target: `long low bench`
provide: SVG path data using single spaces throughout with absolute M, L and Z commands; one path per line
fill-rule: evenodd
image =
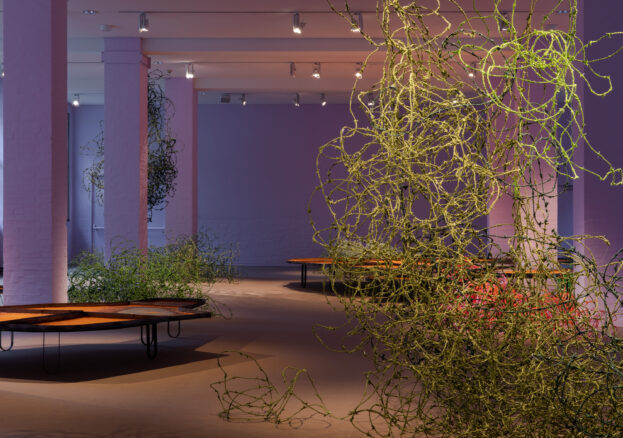
M 305 289 L 307 282 L 307 274 L 308 266 L 319 266 L 321 267 L 335 264 L 335 260 L 331 258 L 320 257 L 318 258 L 292 258 L 287 260 L 287 263 L 301 265 L 301 287 Z M 542 271 L 534 270 L 516 270 L 509 266 L 510 261 L 502 259 L 495 261 L 499 268 L 496 272 L 501 276 L 505 276 L 509 277 L 522 275 L 528 278 L 536 277 Z M 389 261 L 378 259 L 366 259 L 357 263 L 356 267 L 365 269 L 382 268 L 394 269 L 402 265 L 402 260 L 393 260 Z M 564 268 L 547 271 L 547 274 L 555 278 L 563 278 L 573 273 L 573 268 Z M 478 264 L 494 263 L 494 260 L 483 259 L 476 261 L 472 260 L 468 263 L 476 263 L 473 269 L 478 269 Z M 565 257 L 559 257 L 558 262 L 562 264 L 572 264 L 572 259 Z M 566 281 L 566 288 L 570 289 L 570 284 Z M 433 262 L 421 262 L 430 264 Z
M 166 322 L 169 337 L 178 337 L 180 333 L 180 322 L 183 320 L 212 317 L 211 312 L 194 309 L 206 303 L 204 299 L 156 298 L 136 301 L 107 303 L 65 303 L 0 306 L 0 350 L 9 351 L 14 347 L 14 332 L 43 332 L 43 346 L 45 350 L 45 334 L 51 332 L 58 333 L 60 350 L 60 332 L 67 332 L 108 330 L 132 327 L 140 327 L 141 342 L 146 346 L 147 355 L 151 360 L 157 356 L 157 324 Z M 10 345 L 6 346 L 2 345 L 2 332 L 10 332 Z M 176 334 L 171 333 L 170 322 L 177 322 Z

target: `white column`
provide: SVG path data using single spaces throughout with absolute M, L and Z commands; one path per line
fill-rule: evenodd
M 48 302 L 65 302 L 67 287 L 67 233 L 66 229 L 67 209 L 67 0 L 10 0 L 4 2 L 4 107 L 4 301 L 8 305 Z
M 194 80 L 183 78 L 171 78 L 166 80 L 166 95 L 172 102 L 174 106 L 174 114 L 170 121 L 170 127 L 174 138 L 176 138 L 177 160 L 176 164 L 178 172 L 174 196 L 170 197 L 166 209 L 166 237 L 169 242 L 174 241 L 181 236 L 191 236 L 197 233 L 197 98 L 197 94 L 194 88 Z
M 147 160 L 148 156 L 147 133 L 147 74 L 150 60 L 142 52 L 142 40 L 138 38 L 106 38 L 103 59 L 105 66 L 104 191 L 105 254 L 108 259 L 115 248 L 134 247 L 146 251 L 147 247 Z

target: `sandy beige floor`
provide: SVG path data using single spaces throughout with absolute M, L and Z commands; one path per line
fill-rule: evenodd
M 302 423 L 283 424 L 226 422 L 219 417 L 220 406 L 210 385 L 223 377 L 216 363 L 219 356 L 230 375 L 256 375 L 253 362 L 227 351 L 240 351 L 253 355 L 277 382 L 284 366 L 305 367 L 313 377 L 329 408 L 342 416 L 358 402 L 363 390 L 363 375 L 367 364 L 363 358 L 328 351 L 319 344 L 311 329 L 316 324 L 340 324 L 344 315 L 332 310 L 323 294 L 319 277 L 310 274 L 308 288 L 300 289 L 297 270 L 251 270 L 236 284 L 219 283 L 212 288 L 211 294 L 215 299 L 231 308 L 234 318 L 187 321 L 183 323 L 181 336 L 177 339 L 167 338 L 165 325 L 160 328 L 159 354 L 155 361 L 148 360 L 138 338 L 138 329 L 66 334 L 62 335 L 60 371 L 51 375 L 42 369 L 41 335 L 16 333 L 14 351 L 0 353 L 0 437 L 264 437 L 362 437 L 348 421 L 330 420 L 317 416 Z M 56 337 L 47 337 L 46 364 L 53 367 L 56 350 L 49 347 L 56 342 Z M 313 393 L 308 386 L 302 386 L 299 393 L 310 399 Z

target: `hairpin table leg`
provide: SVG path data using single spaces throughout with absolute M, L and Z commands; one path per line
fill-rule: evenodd
M 171 334 L 170 327 L 170 321 L 167 321 L 167 332 L 170 338 L 176 338 L 180 335 L 181 329 L 181 324 L 180 320 L 177 320 L 177 325 L 178 325 L 176 334 L 174 335 Z
M 154 359 L 157 354 L 157 323 L 151 324 L 145 324 L 145 337 L 143 337 L 143 326 L 141 326 L 141 342 L 147 347 L 146 351 L 149 359 Z
M 9 351 L 13 348 L 14 342 L 14 332 L 12 331 L 10 331 L 10 344 L 8 348 L 5 348 L 2 344 L 2 331 L 0 331 L 0 350 L 5 351 Z
M 304 288 L 306 287 L 307 279 L 307 264 L 303 263 L 301 265 L 301 287 Z

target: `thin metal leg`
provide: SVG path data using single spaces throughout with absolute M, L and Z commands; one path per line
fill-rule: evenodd
M 145 333 L 146 331 L 145 341 L 143 342 L 142 333 L 142 325 L 141 328 L 141 340 L 147 348 L 146 351 L 149 359 L 154 359 L 157 354 L 157 323 L 145 325 Z
M 42 351 L 42 362 L 43 368 L 46 372 L 51 374 L 56 373 L 59 371 L 60 367 L 60 332 L 57 332 L 58 335 L 57 352 L 56 366 L 53 370 L 49 369 L 46 365 L 45 344 L 45 342 L 46 332 L 43 332 L 43 339 L 42 344 L 43 342 Z
M 170 327 L 170 321 L 167 321 L 167 332 L 170 338 L 175 338 L 179 337 L 181 330 L 181 325 L 180 320 L 177 320 L 177 325 L 178 325 L 177 329 L 177 333 L 174 335 L 171 334 Z
M 140 328 L 140 339 L 142 344 L 144 345 L 148 345 L 148 344 L 144 337 L 144 330 L 145 326 L 143 325 L 141 325 Z M 149 333 L 147 329 L 147 336 L 149 336 Z
M 0 350 L 5 351 L 9 351 L 13 348 L 14 342 L 14 332 L 12 331 L 10 331 L 10 346 L 7 348 L 5 348 L 2 344 L 2 331 L 0 331 Z
M 307 279 L 307 264 L 303 263 L 302 265 L 301 263 L 301 287 L 304 288 L 306 287 Z

